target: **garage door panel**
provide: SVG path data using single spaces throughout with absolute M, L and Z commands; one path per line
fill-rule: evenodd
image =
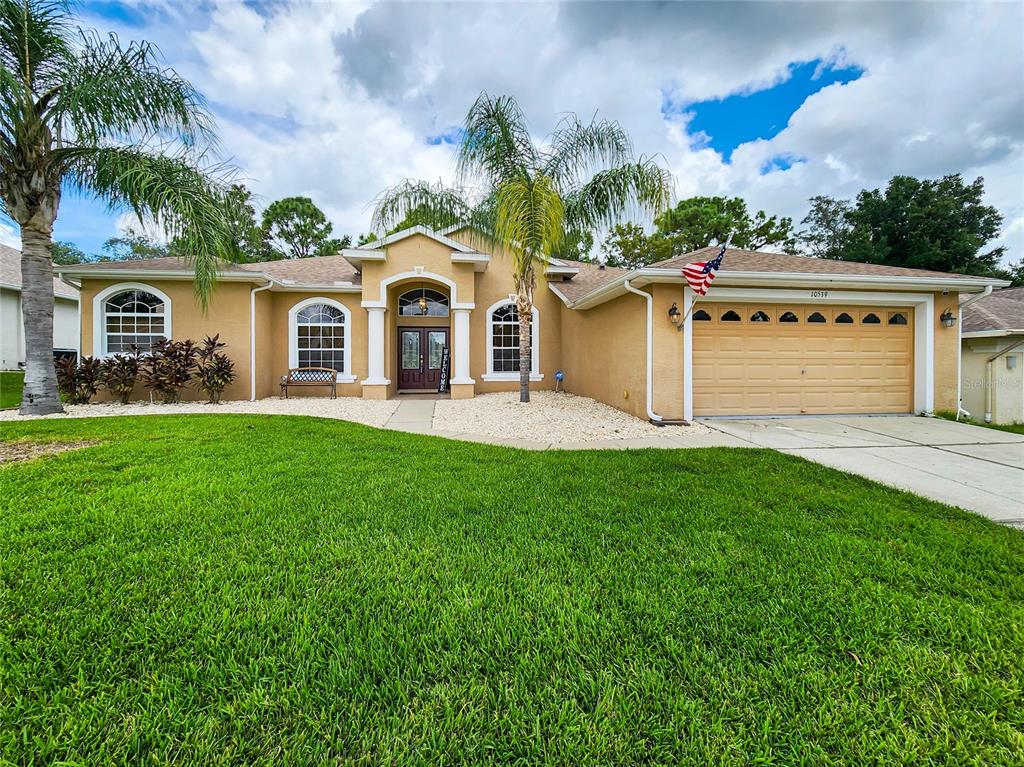
M 693 344 L 694 410 L 696 415 L 910 412 L 912 405 L 913 371 L 912 310 L 864 307 L 819 307 L 776 305 L 732 304 L 711 310 L 716 317 L 731 309 L 744 319 L 741 323 L 695 323 Z M 899 327 L 885 324 L 892 311 L 903 311 L 911 322 Z M 772 319 L 772 323 L 752 323 L 748 320 L 756 311 L 765 311 Z M 789 310 L 802 320 L 796 323 L 781 323 L 776 320 Z M 806 318 L 818 311 L 828 320 L 824 323 L 806 323 Z M 883 323 L 863 325 L 862 318 L 873 312 Z M 846 313 L 855 322 L 835 324 L 834 319 Z

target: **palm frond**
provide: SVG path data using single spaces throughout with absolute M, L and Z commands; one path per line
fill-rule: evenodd
M 62 0 L 0 0 L 0 65 L 17 74 L 17 78 L 31 91 L 40 93 L 59 80 L 67 63 L 74 55 L 71 40 L 73 29 L 67 3 Z
M 566 228 L 593 231 L 610 226 L 627 216 L 657 215 L 668 208 L 671 201 L 673 184 L 671 174 L 652 158 L 641 157 L 637 162 L 625 164 L 596 173 L 589 181 L 566 195 Z
M 68 179 L 73 187 L 106 200 L 112 208 L 128 207 L 142 220 L 151 219 L 161 226 L 174 247 L 194 269 L 196 297 L 205 311 L 213 291 L 221 263 L 230 256 L 232 245 L 230 226 L 226 214 L 227 173 L 223 168 L 197 167 L 189 156 L 118 147 L 67 150 L 65 160 L 68 167 Z
M 457 224 L 468 223 L 472 218 L 472 207 L 462 191 L 447 187 L 440 182 L 433 184 L 422 181 L 407 180 L 385 191 L 376 200 L 371 226 L 380 235 L 399 224 L 414 210 L 427 225 L 438 230 Z
M 70 130 L 70 139 L 75 143 L 93 145 L 109 140 L 132 142 L 155 135 L 166 138 L 172 134 L 185 146 L 200 146 L 205 150 L 213 141 L 212 120 L 202 96 L 174 71 L 161 65 L 158 51 L 148 42 L 132 42 L 123 47 L 114 34 L 105 39 L 94 33 L 83 33 L 79 52 L 69 67 L 60 86 L 43 95 L 37 107 L 44 119 L 51 115 Z
M 633 148 L 629 136 L 618 122 L 595 119 L 584 125 L 574 113 L 564 117 L 550 138 L 542 173 L 553 178 L 560 187 L 567 190 L 575 187 L 595 172 L 625 164 L 633 160 Z
M 518 283 L 533 285 L 534 279 L 534 259 L 538 257 L 544 259 L 559 248 L 563 235 L 564 204 L 552 179 L 545 176 L 524 179 L 517 177 L 508 180 L 496 190 L 496 240 L 514 255 L 513 272 Z
M 495 187 L 513 176 L 528 176 L 538 164 L 538 152 L 528 131 L 525 117 L 515 99 L 509 96 L 492 98 L 484 91 L 474 102 L 466 116 L 462 138 L 457 151 L 456 175 L 459 185 Z

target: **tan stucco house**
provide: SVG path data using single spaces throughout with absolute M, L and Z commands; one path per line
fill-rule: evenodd
M 553 259 L 544 264 L 545 279 L 535 297 L 532 387 L 553 389 L 556 370 L 565 373 L 562 388 L 652 420 L 688 420 L 699 416 L 844 413 L 912 413 L 955 408 L 958 402 L 959 328 L 947 320 L 958 312 L 958 298 L 1006 283 L 976 277 L 729 249 L 711 293 L 690 310 L 694 295 L 681 276 L 682 265 L 714 254 L 710 248 L 632 271 Z M 82 354 L 104 355 L 162 336 L 196 339 L 220 333 L 241 374 L 224 398 L 262 398 L 276 394 L 281 374 L 298 365 L 336 368 L 339 395 L 389 399 L 407 391 L 434 390 L 445 346 L 450 350 L 451 397 L 464 398 L 485 392 L 516 390 L 518 383 L 518 326 L 512 291 L 511 259 L 499 249 L 478 247 L 465 230 L 434 231 L 418 226 L 338 256 L 226 266 L 205 315 L 196 307 L 188 264 L 176 258 L 60 267 L 62 278 L 81 288 Z
M 996 291 L 963 307 L 962 387 L 964 407 L 973 417 L 996 423 L 1024 423 L 1024 287 Z

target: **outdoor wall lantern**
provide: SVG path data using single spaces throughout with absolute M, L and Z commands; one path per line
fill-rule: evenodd
M 420 314 L 424 316 L 428 314 L 428 303 L 425 295 L 421 295 L 417 302 Z
M 955 325 L 957 321 L 957 317 L 953 315 L 951 311 L 947 309 L 946 311 L 941 314 L 940 319 L 941 322 L 945 327 L 950 328 Z
M 682 318 L 681 314 L 676 303 L 674 301 L 668 311 L 668 317 L 671 323 L 677 327 L 679 326 Z

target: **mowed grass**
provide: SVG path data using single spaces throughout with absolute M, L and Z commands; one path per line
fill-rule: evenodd
M 20 371 L 0 371 L 0 409 L 14 408 L 20 406 L 23 387 L 24 373 Z
M 318 764 L 1011 765 L 1024 760 L 1024 535 L 973 515 L 772 451 L 728 450 L 533 453 L 374 430 L 341 422 L 301 418 L 224 415 L 122 418 L 2 424 L 4 439 L 99 440 L 96 446 L 0 469 L 0 758 L 16 764 Z

